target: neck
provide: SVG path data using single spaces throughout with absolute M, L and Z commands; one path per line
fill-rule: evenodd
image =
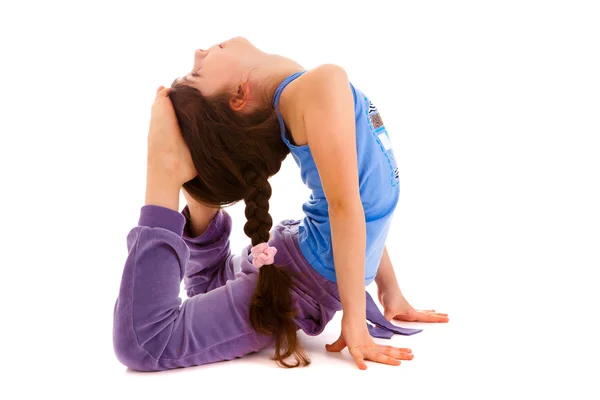
M 273 54 L 267 54 L 268 59 L 257 71 L 257 78 L 264 88 L 264 94 L 266 98 L 272 100 L 278 87 L 285 78 L 297 72 L 303 71 L 306 69 L 295 61 L 285 57 Z

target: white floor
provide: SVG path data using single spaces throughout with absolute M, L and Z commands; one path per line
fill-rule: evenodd
M 250 399 L 309 398 L 328 398 L 353 399 L 367 396 L 414 399 L 519 399 L 552 398 L 599 399 L 600 391 L 591 383 L 599 377 L 598 368 L 588 364 L 592 369 L 585 371 L 585 362 L 579 346 L 565 345 L 574 339 L 551 343 L 543 338 L 536 344 L 530 332 L 519 335 L 501 332 L 501 327 L 491 328 L 483 322 L 469 321 L 466 316 L 456 313 L 449 324 L 401 324 L 405 326 L 421 326 L 425 331 L 410 337 L 396 337 L 390 341 L 378 340 L 412 348 L 416 358 L 397 367 L 369 363 L 367 371 L 357 370 L 346 350 L 341 354 L 326 353 L 324 346 L 337 338 L 341 314 L 337 315 L 323 334 L 317 337 L 303 336 L 303 342 L 313 361 L 309 367 L 291 370 L 279 369 L 268 357 L 271 352 L 265 351 L 243 359 L 198 367 L 148 374 L 129 371 L 115 364 L 98 378 L 97 389 L 108 397 L 113 393 L 118 398 L 135 398 L 142 393 L 150 398 L 209 398 L 218 397 Z M 520 336 L 522 340 L 513 341 L 514 336 Z M 494 335 L 489 329 L 498 329 Z M 510 322 L 503 327 L 512 328 Z M 548 329 L 553 325 L 549 320 Z M 106 381 L 100 378 L 105 374 Z
M 341 315 L 337 314 L 321 336 L 313 337 L 301 336 L 312 361 L 310 367 L 288 370 L 277 367 L 269 358 L 270 351 L 265 351 L 237 360 L 156 373 L 141 373 L 129 370 L 119 363 L 112 352 L 110 323 L 91 317 L 76 318 L 83 303 L 73 306 L 66 326 L 57 325 L 43 332 L 32 345 L 41 349 L 39 358 L 18 359 L 20 366 L 12 365 L 3 391 L 14 394 L 2 399 L 23 398 L 53 398 L 152 399 L 229 398 L 252 399 L 316 398 L 351 399 L 368 396 L 415 399 L 514 399 L 550 398 L 597 399 L 600 393 L 593 383 L 598 377 L 597 360 L 587 361 L 593 338 L 599 333 L 581 328 L 577 321 L 555 319 L 542 322 L 535 318 L 528 323 L 522 315 L 498 315 L 490 302 L 486 305 L 487 313 L 477 306 L 443 308 L 452 318 L 448 324 L 423 324 L 397 323 L 403 326 L 424 328 L 423 332 L 409 337 L 397 336 L 390 340 L 375 339 L 383 343 L 412 348 L 416 358 L 397 367 L 369 363 L 366 371 L 357 370 L 347 351 L 340 354 L 327 353 L 323 347 L 337 338 Z M 14 346 L 8 352 L 19 352 Z M 105 309 L 103 318 L 110 318 Z

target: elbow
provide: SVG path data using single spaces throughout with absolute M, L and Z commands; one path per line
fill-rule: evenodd
M 161 370 L 158 367 L 158 363 L 145 351 L 138 345 L 135 339 L 131 340 L 131 337 L 123 336 L 115 336 L 113 342 L 115 354 L 119 362 L 128 368 L 137 371 L 148 372 Z
M 115 354 L 119 362 L 125 366 L 133 370 L 147 372 L 160 370 L 157 360 L 153 358 L 150 354 L 139 345 L 137 337 L 131 325 L 131 322 L 127 315 L 123 315 L 116 307 L 113 330 L 113 346 Z
M 113 342 L 115 354 L 119 362 L 128 368 L 132 369 L 137 371 L 144 370 L 144 364 L 139 356 L 139 353 L 135 350 L 135 346 L 129 341 L 122 338 L 115 338 Z
M 356 199 L 344 199 L 328 200 L 328 209 L 330 216 L 341 215 L 347 217 L 353 215 L 361 215 L 364 219 L 364 209 L 360 198 Z

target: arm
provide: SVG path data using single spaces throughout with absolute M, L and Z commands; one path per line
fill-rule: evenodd
M 179 191 L 182 185 L 194 177 L 196 171 L 177 125 L 175 116 L 166 91 L 160 87 L 153 108 L 148 141 L 148 168 L 145 206 L 141 209 L 138 225 L 132 229 L 127 237 L 128 256 L 124 268 L 118 296 L 114 310 L 113 343 L 117 358 L 125 365 L 133 369 L 150 371 L 204 364 L 222 360 L 227 360 L 257 351 L 269 345 L 270 337 L 258 335 L 248 329 L 248 324 L 239 318 L 222 318 L 227 311 L 234 311 L 236 316 L 246 305 L 256 283 L 245 276 L 234 280 L 227 290 L 215 290 L 206 296 L 196 296 L 183 302 L 179 299 L 180 285 L 191 251 L 183 237 L 185 218 L 178 210 Z M 195 239 L 212 243 L 217 238 L 203 235 Z M 206 229 L 208 236 L 214 233 L 210 224 Z M 207 255 L 207 260 L 214 257 Z
M 401 291 L 387 250 L 387 246 L 385 246 L 375 280 L 378 288 L 378 298 L 384 309 L 384 317 L 389 321 L 396 319 L 401 321 L 424 322 L 448 322 L 448 315 L 444 313 L 436 313 L 435 310 L 415 310 L 406 299 Z
M 387 244 L 384 248 L 379 267 L 375 280 L 379 302 L 384 306 L 384 316 L 386 319 L 391 321 L 396 314 L 412 308 L 405 298 L 400 289 L 387 249 Z
M 378 292 L 384 292 L 393 290 L 401 293 L 397 279 L 390 259 L 387 250 L 387 246 L 385 246 L 383 252 L 377 274 L 375 278 L 375 282 L 378 288 Z
M 353 96 L 346 73 L 343 69 L 334 65 L 324 65 L 304 74 L 302 88 L 298 90 L 301 120 L 300 129 L 304 129 L 309 146 L 317 167 L 329 206 L 333 252 L 337 283 L 343 310 L 341 335 L 335 343 L 326 346 L 327 351 L 339 352 L 347 346 L 359 369 L 367 369 L 365 359 L 392 365 L 400 365 L 399 359 L 408 359 L 403 349 L 375 344 L 368 331 L 366 321 L 365 269 L 366 233 L 366 222 L 359 189 L 357 158 L 355 117 Z
M 191 237 L 196 237 L 201 235 L 206 231 L 212 220 L 213 220 L 220 208 L 208 207 L 200 203 L 193 198 L 191 196 L 186 190 L 182 188 L 185 199 L 186 198 L 188 210 L 190 215 L 189 226 Z
M 182 236 L 186 219 L 176 210 L 156 205 L 151 201 L 141 208 L 138 225 L 132 228 L 127 237 L 128 254 L 123 271 L 117 300 L 114 307 L 113 344 L 115 353 L 119 361 L 131 369 L 142 371 L 156 371 L 205 364 L 223 360 L 230 360 L 262 349 L 271 344 L 272 340 L 269 336 L 258 334 L 251 329 L 242 314 L 256 285 L 256 280 L 249 275 L 243 275 L 207 295 L 194 296 L 182 302 L 180 295 L 180 284 L 192 250 L 188 247 Z M 198 237 L 209 245 L 216 238 L 209 227 L 206 235 Z M 163 189 L 168 190 L 171 196 L 177 196 L 179 187 L 170 188 L 166 185 Z M 160 199 L 162 194 L 148 192 L 150 199 Z M 210 262 L 211 256 L 207 253 L 205 260 Z
M 206 293 L 224 285 L 229 280 L 235 279 L 238 269 L 232 260 L 234 256 L 231 251 L 229 240 L 232 228 L 232 218 L 223 208 L 205 206 L 193 198 L 186 189 L 181 188 L 187 201 L 187 205 L 181 212 L 187 219 L 182 237 L 190 250 L 190 257 L 186 265 L 184 279 L 185 287 L 188 297 L 192 297 L 198 294 Z
M 307 141 L 316 164 L 328 203 L 336 277 L 345 319 L 351 324 L 365 325 L 366 311 L 364 272 L 366 241 L 366 227 L 364 211 L 360 197 L 357 160 L 355 119 L 353 97 L 345 70 L 333 65 L 324 65 L 306 73 L 301 107 Z

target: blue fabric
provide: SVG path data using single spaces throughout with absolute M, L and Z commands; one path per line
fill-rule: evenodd
M 369 98 L 349 82 L 353 95 L 356 120 L 356 142 L 358 157 L 358 166 L 360 194 L 365 213 L 366 225 L 365 285 L 369 285 L 376 276 L 392 217 L 399 198 L 399 175 L 389 136 L 378 111 Z M 287 130 L 279 109 L 279 100 L 282 92 L 287 85 L 307 71 L 302 71 L 285 78 L 278 87 L 273 100 L 273 105 L 277 113 L 281 127 L 281 137 L 289 148 L 296 163 L 299 167 L 302 180 L 311 191 L 309 198 L 303 205 L 304 216 L 299 227 L 299 246 L 307 261 L 322 275 L 331 281 L 336 282 L 331 236 L 330 222 L 328 212 L 328 205 L 316 165 L 308 145 L 296 146 L 292 141 L 292 137 Z

